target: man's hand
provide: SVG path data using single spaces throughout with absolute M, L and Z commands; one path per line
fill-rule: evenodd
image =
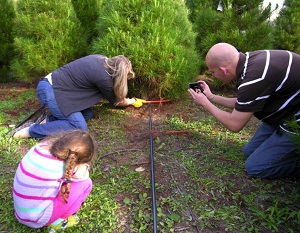
M 214 95 L 213 94 L 210 89 L 206 82 L 204 81 L 199 81 L 201 86 L 203 90 L 203 92 L 207 97 L 208 99 L 212 99 L 210 98 Z
M 194 89 L 189 88 L 188 91 L 192 97 L 193 100 L 197 105 L 202 106 L 203 106 L 209 102 L 210 102 L 207 98 L 203 93 L 199 91 L 198 93 L 193 90 Z

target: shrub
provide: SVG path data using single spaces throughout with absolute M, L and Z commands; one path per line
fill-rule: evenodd
M 195 6 L 191 10 L 190 18 L 194 21 L 194 28 L 197 35 L 196 45 L 201 57 L 203 60 L 210 47 L 219 42 L 226 42 L 232 44 L 239 50 L 243 52 L 254 50 L 271 48 L 273 41 L 271 24 L 269 20 L 271 13 L 271 5 L 264 9 L 261 8 L 263 0 L 239 0 L 221 1 L 223 10 L 218 12 L 217 8 L 216 1 L 197 0 L 187 0 L 188 6 Z M 204 63 L 201 66 L 201 71 L 205 71 L 206 67 Z
M 14 55 L 13 48 L 13 36 L 12 32 L 15 16 L 15 12 L 13 2 L 12 0 L 0 0 L 0 6 L 1 4 L 0 13 L 1 17 L 0 18 L 0 76 L 2 81 L 9 81 L 11 78 L 9 74 L 9 67 L 10 63 L 12 60 Z
M 18 78 L 27 81 L 32 81 L 38 76 L 46 74 L 68 62 L 77 58 L 85 54 L 87 48 L 86 37 L 80 23 L 76 17 L 74 10 L 72 6 L 71 0 L 62 1 L 58 0 L 17 0 L 17 12 L 16 23 L 14 28 L 15 38 L 15 45 L 17 56 L 12 65 L 12 68 Z
M 290 50 L 300 54 L 300 11 L 299 13 L 300 2 L 297 0 L 285 0 L 284 5 L 275 21 L 275 31 L 274 35 L 275 41 L 275 47 L 278 49 Z
M 87 41 L 88 43 L 92 42 L 92 41 L 97 34 L 95 29 L 95 25 L 99 17 L 102 7 L 103 1 L 105 0 L 91 0 L 87 1 L 77 0 L 72 0 L 72 3 L 77 16 L 77 17 L 81 23 L 84 30 L 87 35 Z
M 101 53 L 107 56 L 111 56 L 122 54 L 129 58 L 132 62 L 137 78 L 131 86 L 134 95 L 149 98 L 155 97 L 178 98 L 187 90 L 189 81 L 195 79 L 198 73 L 199 59 L 195 50 L 195 35 L 192 30 L 192 25 L 188 19 L 188 12 L 182 0 L 162 0 L 158 1 L 142 0 L 112 0 L 106 2 L 103 10 L 97 23 L 98 39 L 95 40 L 92 46 L 92 53 Z

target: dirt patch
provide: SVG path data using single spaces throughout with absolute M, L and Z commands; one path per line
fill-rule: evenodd
M 32 83 L 32 84 L 24 82 L 19 81 L 15 81 L 13 82 L 5 83 L 1 83 L 0 86 L 0 98 L 2 101 L 9 100 L 15 100 L 15 103 L 18 102 L 18 98 L 24 91 L 28 91 L 30 90 L 35 91 L 36 83 Z M 39 101 L 35 98 L 27 101 L 26 104 L 22 103 L 21 102 L 22 106 L 20 110 L 19 105 L 17 109 L 3 109 L 2 111 L 12 116 L 13 118 L 19 116 L 20 112 L 27 113 L 28 111 L 28 113 L 32 112 L 37 109 L 40 105 Z
M 151 135 L 156 144 L 155 152 L 160 151 L 155 156 L 159 157 L 159 162 L 155 163 L 155 176 L 156 182 L 165 189 L 157 189 L 157 197 L 166 198 L 172 193 L 179 195 L 186 196 L 192 193 L 200 199 L 211 201 L 217 200 L 221 202 L 221 206 L 230 206 L 230 201 L 221 196 L 217 196 L 219 192 L 211 193 L 206 191 L 204 185 L 191 181 L 186 174 L 185 166 L 181 162 L 179 158 L 175 159 L 172 155 L 178 152 L 183 152 L 189 156 L 193 157 L 197 163 L 206 165 L 209 169 L 204 175 L 214 177 L 218 176 L 209 170 L 210 161 L 218 161 L 220 165 L 232 164 L 232 167 L 237 170 L 238 176 L 229 175 L 219 178 L 220 182 L 226 184 L 226 180 L 235 180 L 236 187 L 244 187 L 241 191 L 244 195 L 255 191 L 251 185 L 251 180 L 242 170 L 240 164 L 229 158 L 224 158 L 218 155 L 212 155 L 206 158 L 202 152 L 194 148 L 190 147 L 191 142 L 196 142 L 200 139 L 196 137 L 187 130 L 178 130 L 166 128 L 165 120 L 174 118 L 175 117 L 184 121 L 200 121 L 208 117 L 208 113 L 197 107 L 190 101 L 172 101 L 169 103 L 151 105 L 151 122 L 150 119 L 150 109 L 146 105 L 141 108 L 137 109 L 130 107 L 122 109 L 127 113 L 120 122 L 117 122 L 125 133 L 127 141 L 127 145 L 115 143 L 112 151 L 99 151 L 99 155 L 98 159 L 103 161 L 100 166 L 103 172 L 110 172 L 117 165 L 121 165 L 130 163 L 130 169 L 134 170 L 138 168 L 144 168 L 144 174 L 150 178 L 151 170 L 149 157 L 150 131 L 150 122 L 152 127 Z M 105 132 L 98 129 L 103 123 L 101 119 L 103 112 L 107 109 L 105 105 L 101 107 L 95 107 L 95 117 L 88 123 L 91 134 L 98 139 L 96 142 L 99 148 L 105 148 L 106 143 L 111 143 L 103 136 Z M 200 232 L 198 227 L 202 223 L 197 219 L 195 211 L 187 206 L 192 204 L 187 201 L 185 219 L 190 219 L 190 221 L 182 222 L 175 225 L 176 232 Z M 0 92 L 0 97 L 2 101 L 9 96 L 16 98 L 25 90 L 34 90 L 36 84 L 13 83 L 8 84 L 4 84 Z M 25 104 L 15 112 L 14 111 L 6 112 L 14 118 L 21 112 L 32 112 L 40 106 L 39 102 L 35 99 Z M 211 217 L 208 221 L 206 230 L 201 232 L 224 232 L 226 222 L 218 221 Z M 246 126 L 254 131 L 260 122 L 254 118 Z M 30 145 L 25 145 L 20 148 L 19 154 L 25 154 L 28 150 Z M 116 200 L 121 204 L 124 199 L 124 193 L 117 194 Z M 239 196 L 235 201 L 241 204 L 241 209 L 247 209 L 247 207 Z M 194 174 L 204 179 L 203 174 Z M 110 111 L 119 111 L 110 107 Z M 271 181 L 266 180 L 266 185 Z M 228 139 L 226 143 L 232 143 Z M 106 140 L 99 140 L 104 137 Z M 220 137 L 224 136 L 220 132 Z M 196 186 L 198 190 L 193 190 Z M 232 95 L 231 91 L 228 95 Z M 124 224 L 126 225 L 126 218 Z

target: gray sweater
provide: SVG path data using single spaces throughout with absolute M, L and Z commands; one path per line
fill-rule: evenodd
M 80 111 L 89 108 L 98 103 L 99 100 L 105 98 L 112 104 L 116 104 L 116 98 L 113 89 L 113 84 L 112 79 L 103 66 L 105 56 L 97 54 L 95 55 L 91 55 L 77 59 L 63 66 L 52 72 L 52 77 L 53 87 L 57 103 L 66 117 L 72 113 Z

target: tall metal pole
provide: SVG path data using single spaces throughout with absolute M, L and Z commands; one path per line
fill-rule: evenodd
M 150 159 L 151 165 L 150 163 L 151 169 L 151 177 L 152 195 L 152 203 L 153 221 L 153 233 L 156 233 L 157 231 L 157 213 L 156 202 L 155 183 L 155 177 L 154 162 L 153 149 L 153 145 L 152 126 L 152 118 L 151 105 L 149 105 L 149 120 L 150 146 Z

